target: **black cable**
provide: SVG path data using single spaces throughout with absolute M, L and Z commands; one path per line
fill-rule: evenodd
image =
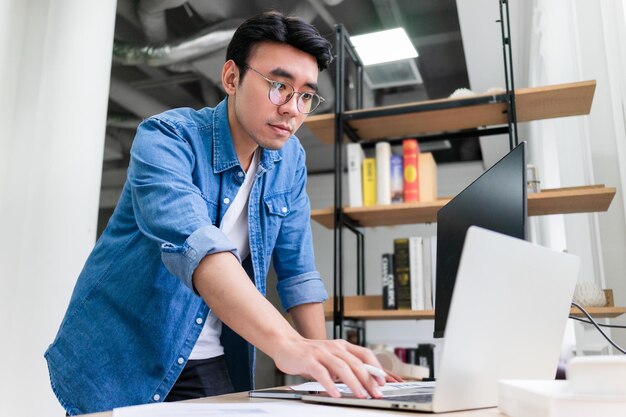
M 607 341 L 615 348 L 622 353 L 626 355 L 626 351 L 618 345 L 602 330 L 600 326 L 584 308 L 578 304 L 574 302 L 570 303 L 579 310 L 588 318 L 590 323 L 596 327 L 596 328 Z
M 597 323 L 599 327 L 613 328 L 626 329 L 626 326 L 620 325 L 609 324 Z M 592 322 L 579 317 L 571 316 L 570 314 L 569 318 L 583 323 L 589 324 L 593 324 Z

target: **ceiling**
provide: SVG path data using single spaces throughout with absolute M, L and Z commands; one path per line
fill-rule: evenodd
M 227 43 L 233 30 L 246 18 L 260 12 L 274 9 L 299 16 L 316 26 L 322 35 L 334 44 L 334 25 L 341 22 L 351 36 L 400 26 L 404 27 L 420 55 L 414 60 L 424 83 L 365 91 L 365 106 L 384 105 L 447 97 L 458 88 L 469 87 L 468 74 L 455 0 L 303 0 L 291 1 L 269 0 L 118 0 L 104 160 L 101 201 L 100 208 L 108 210 L 115 205 L 125 179 L 131 145 L 137 124 L 144 118 L 170 108 L 186 106 L 196 108 L 215 105 L 225 96 L 218 81 Z M 298 134 L 307 152 L 307 163 L 310 174 L 330 172 L 333 164 L 332 147 L 320 144 L 304 126 Z M 434 153 L 438 162 L 482 159 L 477 139 L 451 140 L 447 148 Z M 321 93 L 329 102 L 320 112 L 332 112 L 334 89 L 334 66 L 320 75 Z

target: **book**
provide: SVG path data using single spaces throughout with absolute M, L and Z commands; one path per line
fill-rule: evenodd
M 394 239 L 394 273 L 396 292 L 396 301 L 398 309 L 411 309 L 411 298 L 410 275 L 409 252 L 409 239 L 405 238 L 401 238 L 397 239 Z
M 425 367 L 429 370 L 429 378 L 434 379 L 435 377 L 434 369 L 435 367 L 434 359 L 435 345 L 430 343 L 424 343 L 422 344 L 418 344 L 417 350 L 418 360 L 418 365 Z
M 376 163 L 375 158 L 364 158 L 362 166 L 362 176 L 363 198 L 363 206 L 374 206 L 377 204 L 376 195 Z
M 431 268 L 431 288 L 433 308 L 434 310 L 435 306 L 437 281 L 436 282 L 437 272 L 436 274 L 437 266 L 437 236 L 431 236 L 430 241 L 431 251 L 430 249 L 431 256 L 431 260 L 430 264 Z
M 411 310 L 424 310 L 424 289 L 423 260 L 423 238 L 420 236 L 409 237 L 409 253 L 410 275 L 411 299 Z
M 403 159 L 404 181 L 404 194 L 403 192 L 404 202 L 419 202 L 418 163 L 419 146 L 416 139 L 406 139 L 402 142 L 403 148 Z
M 383 303 L 383 309 L 397 309 L 396 300 L 396 296 L 393 266 L 394 265 L 393 261 L 394 257 L 392 253 L 382 254 L 381 261 L 382 295 Z
M 406 363 L 415 365 L 419 365 L 419 362 L 418 349 L 414 347 L 407 347 L 406 350 Z
M 401 361 L 406 363 L 407 361 L 407 353 L 406 351 L 407 349 L 403 347 L 398 347 L 394 348 L 394 353 Z
M 433 310 L 432 285 L 432 258 L 431 249 L 432 251 L 431 237 L 424 237 L 423 240 L 423 286 L 424 308 L 426 310 Z
M 397 203 L 401 203 L 404 201 L 403 196 L 404 186 L 403 171 L 403 167 L 402 156 L 398 155 L 391 155 L 390 164 L 390 180 L 391 202 L 393 204 Z
M 390 168 L 391 152 L 391 145 L 387 142 L 378 142 L 375 149 L 376 161 L 376 199 L 378 205 L 384 205 L 391 204 Z
M 420 153 L 418 156 L 418 179 L 419 201 L 433 201 L 437 199 L 437 167 L 432 153 L 428 152 L 429 153 Z
M 350 143 L 346 145 L 346 152 L 348 175 L 348 203 L 350 207 L 363 207 L 362 180 L 362 176 L 361 172 L 363 160 L 365 157 L 364 152 L 360 144 L 356 143 Z
M 590 394 L 580 394 L 572 392 L 569 380 L 501 380 L 498 385 L 498 406 L 501 411 L 512 417 L 534 417 L 538 416 L 555 417 L 626 416 L 626 395 Z

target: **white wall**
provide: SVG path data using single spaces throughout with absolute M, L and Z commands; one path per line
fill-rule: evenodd
M 115 12 L 115 0 L 88 2 L 77 0 L 51 1 L 41 0 L 8 0 L 0 3 L 0 54 L 3 58 L 0 68 L 0 120 L 2 131 L 0 138 L 0 331 L 2 338 L 0 345 L 0 393 L 0 416 L 63 416 L 64 412 L 56 400 L 50 387 L 43 353 L 54 337 L 66 308 L 76 277 L 95 241 Z

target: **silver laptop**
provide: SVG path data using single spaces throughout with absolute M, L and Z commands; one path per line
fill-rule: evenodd
M 332 398 L 318 395 L 301 397 L 306 401 L 355 406 L 436 412 L 444 412 L 497 406 L 497 382 L 501 379 L 554 379 L 556 373 L 563 336 L 579 268 L 579 260 L 576 256 L 559 252 L 491 231 L 473 226 L 467 232 L 448 317 L 446 332 L 438 368 L 438 377 L 432 391 L 386 396 L 381 399 Z

